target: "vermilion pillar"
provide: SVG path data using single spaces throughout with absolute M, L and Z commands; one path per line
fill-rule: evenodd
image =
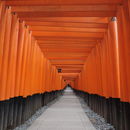
M 40 93 L 43 93 L 43 83 L 42 85 L 43 81 L 43 73 L 44 63 L 44 59 L 42 51 L 41 53 L 41 60 L 40 73 Z
M 43 74 L 44 72 L 43 77 L 43 92 L 47 91 L 46 90 L 46 85 L 45 87 L 46 83 L 46 77 L 47 79 L 46 74 L 47 62 L 47 60 L 44 56 L 44 65 Z
M 129 119 L 130 121 L 130 79 L 129 81 L 130 77 L 130 35 L 129 37 L 130 31 L 130 26 L 129 9 L 129 5 L 127 0 L 123 0 L 123 4 L 120 6 L 118 6 L 117 13 L 117 23 L 118 37 L 119 55 L 119 60 L 120 72 L 120 76 L 121 94 L 121 100 L 122 106 L 121 104 L 122 112 L 122 129 L 125 130 L 129 130 L 130 128 Z
M 120 102 L 120 90 L 119 73 L 119 65 L 118 48 L 117 31 L 116 18 L 110 18 L 109 21 L 110 21 L 108 27 L 108 44 L 107 48 L 109 48 L 109 52 L 110 66 L 110 80 L 111 78 L 110 91 L 111 89 L 110 97 L 112 100 L 111 107 L 111 111 L 112 111 L 110 115 L 113 115 L 113 123 L 117 130 L 118 128 L 119 130 L 120 125 L 119 127 L 120 121 L 119 123 L 120 119 L 120 106 L 119 108 Z
M 10 47 L 9 53 L 9 57 L 8 70 L 7 79 L 7 83 L 6 87 L 7 87 L 6 95 L 6 99 L 9 99 L 11 95 L 12 98 L 14 95 L 14 87 L 12 83 L 12 78 L 14 78 L 13 75 L 14 77 L 13 73 L 14 73 L 13 67 L 15 67 L 15 62 L 16 64 L 15 58 L 17 50 L 15 49 L 17 49 L 16 36 L 17 31 L 16 33 L 17 30 L 15 30 L 19 28 L 17 28 L 18 26 L 18 19 L 16 14 L 13 14 L 12 20 L 11 33 L 10 45 L 9 49 Z
M 30 87 L 31 85 L 30 90 L 31 95 L 35 94 L 34 93 L 34 86 L 33 88 L 34 82 L 34 77 L 35 75 L 34 70 L 34 66 L 36 55 L 36 44 L 35 39 L 33 36 L 31 41 L 32 47 L 31 58 L 30 67 Z
M 7 9 L 6 23 L 5 34 L 4 42 L 3 53 L 2 64 L 1 68 L 2 66 L 1 70 L 2 69 L 1 73 L 0 86 L 1 86 L 0 89 L 0 101 L 5 99 L 6 92 L 7 76 L 8 65 L 9 49 L 10 40 L 11 28 L 12 16 L 11 12 L 11 8 Z M 0 124 L 0 129 L 6 129 L 7 125 L 9 108 L 9 100 L 6 100 L 6 103 L 4 104 L 5 108 L 4 106 L 4 111 L 3 115 L 0 115 L 2 121 L 3 117 L 4 117 L 4 121 L 3 119 L 4 124 L 1 124 L 2 122 Z M 2 104 L 0 104 L 1 108 L 2 106 Z M 1 114 L 1 109 L 0 112 Z
M 1 14 L 0 25 L 0 74 L 1 74 L 1 72 L 2 61 L 3 53 L 4 41 L 5 35 L 5 30 L 6 24 L 7 12 L 7 8 L 5 2 L 2 2 Z M 1 75 L 0 75 L 0 76 L 1 76 Z
M 21 80 L 21 81 L 20 85 L 21 83 L 20 90 L 20 96 L 26 97 L 26 95 L 23 96 L 24 92 L 24 88 L 25 86 L 24 87 L 25 83 L 26 74 L 25 76 L 26 71 L 25 73 L 26 69 L 27 57 L 28 44 L 29 32 L 27 25 L 25 28 L 25 33 L 24 42 L 23 53 L 22 66 Z
M 11 12 L 11 8 L 7 10 L 7 15 L 6 24 L 5 33 L 5 37 L 3 51 L 2 66 L 1 77 L 0 84 L 1 88 L 0 95 L 0 100 L 5 100 L 6 85 L 7 83 L 7 77 L 8 63 L 9 51 L 10 41 L 11 27 L 12 16 Z
M 30 95 L 30 91 L 29 88 L 30 84 L 28 84 L 30 76 L 29 74 L 29 70 L 30 58 L 31 44 L 31 33 L 28 32 L 28 42 L 25 44 L 28 44 L 27 53 L 26 52 L 27 56 L 26 58 L 27 62 L 26 60 L 25 71 L 25 78 L 24 89 L 23 93 L 24 91 L 23 96 L 26 97 L 29 95 Z
M 23 22 L 19 22 L 19 33 L 18 44 L 17 59 L 16 74 L 16 78 L 15 91 L 15 95 L 16 97 L 19 96 L 20 83 L 21 77 L 21 73 L 22 61 L 23 47 L 24 41 L 25 27 L 25 23 Z

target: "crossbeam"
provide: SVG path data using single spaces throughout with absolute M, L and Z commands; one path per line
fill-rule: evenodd
M 35 12 L 31 12 L 25 13 L 22 12 L 18 13 L 18 17 L 23 18 L 27 18 L 25 17 L 29 18 L 34 17 L 32 18 L 43 17 L 41 18 L 46 17 L 116 17 L 116 11 L 107 11 L 109 12 L 103 11 L 95 11 L 81 12 L 70 12 L 72 11 L 68 12 L 70 11 L 64 12 L 66 11 L 62 12 L 62 11 L 60 12 L 56 11 L 58 12 L 49 11 L 47 12 L 37 12 L 39 13 Z
M 13 6 L 11 7 L 11 11 L 16 13 L 17 12 L 39 12 L 52 11 L 56 12 L 57 11 L 83 11 L 81 12 L 88 11 L 115 11 L 117 10 L 117 6 L 115 5 L 58 5 L 60 6 L 54 5 L 56 6 Z
M 91 23 L 86 23 L 80 22 L 76 23 L 62 22 L 44 22 L 30 21 L 25 21 L 25 25 L 34 26 L 38 26 L 42 27 L 40 26 L 47 27 L 68 27 L 83 28 L 102 28 L 107 29 L 108 28 L 108 24 L 106 23 L 93 23 L 89 22 Z
M 59 37 L 74 37 L 87 38 L 87 37 L 90 38 L 103 38 L 104 37 L 104 33 L 86 33 L 72 32 L 49 32 L 37 31 L 33 31 L 32 34 L 32 36 L 38 36 L 45 37 L 43 36 L 48 37 L 46 36 L 50 37 L 48 36 L 54 37 L 58 36 Z
M 123 3 L 123 0 L 50 0 L 52 1 L 48 0 L 36 0 L 38 1 L 34 0 L 29 1 L 31 0 L 16 0 L 18 1 L 14 0 L 3 0 L 6 1 L 6 5 L 11 6 L 19 6 L 17 5 L 22 6 L 35 6 L 39 5 L 37 6 L 46 5 L 112 5 L 110 4 L 114 5 L 118 5 Z
M 62 32 L 105 32 L 103 33 L 107 32 L 107 29 L 102 29 L 104 28 L 100 29 L 102 28 L 81 28 L 67 27 L 57 27 L 43 26 L 31 26 L 30 25 L 29 30 L 34 31 L 47 31 Z
M 95 23 L 102 23 L 106 24 L 104 23 L 109 23 L 109 21 L 108 17 L 98 17 L 100 16 L 96 17 L 79 17 L 81 18 L 77 17 L 36 17 L 36 18 L 32 16 L 33 17 L 29 17 L 25 16 L 27 17 L 18 18 L 22 21 L 31 21 L 35 22 L 33 21 L 38 22 L 56 22 L 58 25 L 58 22 L 62 23 L 60 22 L 73 23 L 81 23 L 79 24 L 84 23 L 90 23 L 88 24 L 92 23 L 90 24 Z

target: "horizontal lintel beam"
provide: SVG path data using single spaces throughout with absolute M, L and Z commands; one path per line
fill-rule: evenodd
M 6 5 L 11 6 L 19 6 L 17 5 L 22 6 L 35 6 L 39 5 L 37 6 L 46 5 L 112 5 L 110 4 L 114 5 L 118 5 L 123 3 L 123 0 L 50 0 L 52 1 L 48 0 L 3 0 L 6 1 Z
M 68 12 L 55 12 L 51 11 L 53 12 L 29 12 L 25 13 L 27 12 L 22 12 L 18 13 L 18 17 L 22 18 L 23 17 L 31 18 L 31 17 L 35 18 L 40 17 L 116 17 L 116 11 L 107 11 L 109 12 L 103 11 L 96 11 L 82 12 L 70 12 L 72 11 Z
M 26 17 L 18 18 L 22 21 L 23 19 L 23 21 L 27 21 L 40 22 L 56 22 L 58 25 L 58 22 L 62 23 L 61 22 L 64 24 L 63 22 L 70 23 L 109 23 L 109 21 L 108 17 L 80 17 L 80 20 L 79 17 L 75 16 L 77 17 L 37 17 L 37 19 L 34 17 Z
M 35 36 L 48 37 L 46 36 L 51 37 L 58 37 L 56 36 L 61 37 L 75 37 L 78 38 L 76 37 L 83 38 L 88 38 L 86 37 L 91 38 L 103 38 L 104 37 L 104 33 L 84 33 L 70 32 L 49 32 L 37 31 L 33 31 L 32 34 L 32 36 Z
M 107 32 L 107 29 L 105 29 L 101 28 L 103 29 L 99 28 L 81 28 L 67 27 L 58 27 L 44 26 L 29 26 L 29 30 L 34 31 L 46 31 L 44 32 L 49 31 L 51 31 L 54 32 L 52 31 L 57 32 L 104 32 L 102 33 Z
M 44 22 L 30 21 L 25 21 L 25 25 L 29 25 L 31 27 L 30 30 L 33 26 L 37 26 L 42 27 L 42 25 L 44 29 L 44 27 L 49 28 L 54 28 L 58 27 L 56 28 L 60 27 L 64 28 L 66 27 L 70 27 L 73 28 L 71 27 L 76 28 L 92 28 L 107 29 L 108 28 L 108 24 L 106 23 L 81 23 L 83 22 L 79 23 L 74 23 L 76 22 L 73 23 L 69 22 L 71 23 L 67 22 Z
M 51 6 L 47 5 L 49 6 L 13 6 L 11 7 L 11 11 L 16 13 L 17 12 L 38 12 L 51 11 L 55 11 L 53 12 L 60 11 L 83 11 L 81 12 L 88 11 L 115 11 L 117 10 L 117 6 L 115 5 L 58 5 L 60 6 L 55 5 Z

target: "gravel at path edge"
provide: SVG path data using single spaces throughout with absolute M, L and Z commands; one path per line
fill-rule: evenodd
M 85 113 L 88 117 L 91 122 L 95 128 L 97 130 L 115 130 L 115 128 L 111 125 L 108 123 L 107 124 L 104 118 L 103 118 L 99 115 L 90 109 L 86 102 L 83 100 L 85 99 L 83 99 L 77 95 L 76 95 L 80 102 Z

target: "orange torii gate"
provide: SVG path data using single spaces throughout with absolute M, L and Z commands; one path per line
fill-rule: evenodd
M 25 122 L 40 107 L 45 105 L 60 95 L 68 82 L 76 93 L 80 95 L 88 104 L 93 110 L 105 118 L 107 122 L 112 124 L 118 130 L 130 130 L 130 126 L 129 122 L 130 118 L 130 46 L 130 0 L 64 0 L 56 0 L 52 1 L 48 0 L 44 1 L 38 0 L 0 0 L 0 118 L 0 130 L 6 130 L 8 126 L 12 126 L 14 128 Z

